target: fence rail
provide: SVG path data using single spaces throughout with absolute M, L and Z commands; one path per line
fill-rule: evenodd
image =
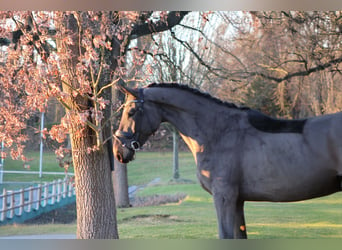
M 26 171 L 18 170 L 20 171 L 8 170 L 0 170 L 3 174 L 38 174 L 41 172 L 37 171 Z M 75 174 L 73 173 L 57 172 L 42 172 L 42 174 L 47 175 L 57 175 L 72 176 Z M 1 168 L 1 163 L 0 166 Z
M 3 193 L 0 197 L 0 222 L 14 218 L 16 216 L 21 216 L 24 212 L 29 213 L 33 211 L 36 211 L 49 205 L 55 205 L 53 204 L 58 203 L 63 199 L 73 197 L 75 194 L 74 182 L 69 179 L 71 178 L 66 178 L 63 180 L 59 179 L 49 183 L 41 184 L 23 189 L 15 190 L 15 191 L 3 189 Z

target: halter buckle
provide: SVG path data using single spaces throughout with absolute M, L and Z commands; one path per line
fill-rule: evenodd
M 131 148 L 135 151 L 139 150 L 140 148 L 140 143 L 139 142 L 134 140 L 135 141 L 131 141 Z

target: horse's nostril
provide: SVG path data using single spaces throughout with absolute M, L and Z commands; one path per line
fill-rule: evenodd
M 117 160 L 122 163 L 123 163 L 123 159 L 121 154 L 119 152 L 117 155 Z

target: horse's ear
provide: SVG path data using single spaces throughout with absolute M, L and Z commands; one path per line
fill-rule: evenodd
M 117 85 L 121 92 L 122 91 L 124 93 L 128 94 L 133 95 L 133 96 L 138 98 L 139 93 L 137 89 L 133 89 L 123 85 L 125 84 L 120 81 Z

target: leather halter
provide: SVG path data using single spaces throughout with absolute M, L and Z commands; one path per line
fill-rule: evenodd
M 139 150 L 141 147 L 139 140 L 141 125 L 141 120 L 143 116 L 144 110 L 144 99 L 143 90 L 141 87 L 139 90 L 139 99 L 137 99 L 130 101 L 125 104 L 125 106 L 130 103 L 136 103 L 138 108 L 137 113 L 138 111 L 140 118 L 140 122 L 138 119 L 138 123 L 134 123 L 136 124 L 135 133 L 123 131 L 121 130 L 117 130 L 114 135 L 114 138 L 119 140 L 123 147 L 126 147 L 135 151 Z

